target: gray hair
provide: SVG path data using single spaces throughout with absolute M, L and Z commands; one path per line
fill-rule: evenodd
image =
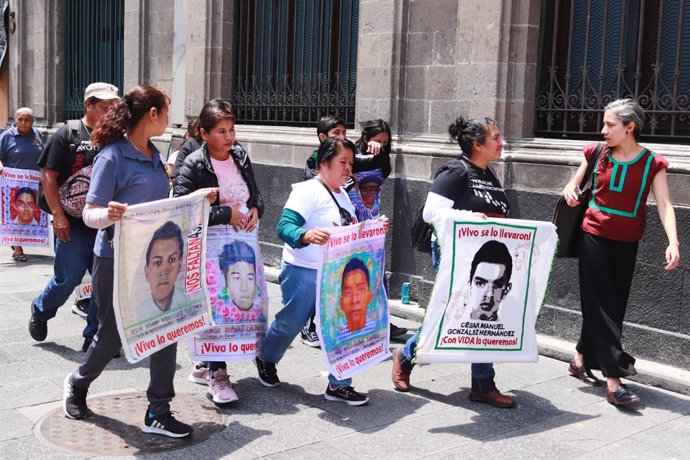
M 636 141 L 639 141 L 640 134 L 644 124 L 644 112 L 640 105 L 635 100 L 628 98 L 624 99 L 618 99 L 611 102 L 605 107 L 605 111 L 611 110 L 621 121 L 626 126 L 632 122 L 634 125 L 633 133 Z
M 14 119 L 16 120 L 19 115 L 24 114 L 28 114 L 31 118 L 32 122 L 34 121 L 33 110 L 27 107 L 22 107 L 18 109 L 17 109 L 14 115 Z

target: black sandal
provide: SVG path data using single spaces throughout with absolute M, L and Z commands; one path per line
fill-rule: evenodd
M 28 259 L 24 253 L 16 254 L 18 253 L 13 253 L 12 258 L 15 262 L 26 262 L 29 260 Z

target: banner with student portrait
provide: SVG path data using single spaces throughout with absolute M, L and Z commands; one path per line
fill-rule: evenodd
M 383 283 L 385 270 L 385 231 L 383 221 L 370 220 L 365 222 L 349 226 L 332 228 L 329 242 L 324 246 L 323 261 L 317 274 L 316 313 L 318 333 L 321 339 L 322 349 L 330 373 L 340 379 L 352 377 L 366 368 L 384 360 L 389 356 L 389 313 L 386 290 Z
M 417 362 L 534 362 L 538 361 L 535 324 L 546 291 L 557 242 L 555 226 L 549 222 L 509 219 L 481 219 L 460 211 L 440 210 L 432 220 L 440 245 L 441 260 L 430 302 L 424 319 L 416 353 Z
M 206 262 L 206 277 L 209 294 L 209 300 L 215 325 L 205 331 L 190 338 L 189 349 L 191 359 L 199 361 L 234 361 L 254 359 L 257 353 L 267 327 L 268 309 L 268 292 L 262 257 L 258 237 L 258 229 L 253 232 L 236 231 L 229 225 L 208 227 Z
M 201 332 L 212 325 L 211 311 L 208 302 L 205 274 L 206 230 L 209 206 L 206 193 L 201 192 L 182 197 L 129 206 L 121 221 L 115 225 L 114 248 L 114 285 L 113 300 L 118 330 L 127 360 L 134 363 L 171 344 Z
M 50 235 L 48 215 L 39 208 L 37 203 L 40 172 L 31 170 L 4 168 L 0 177 L 0 245 L 34 246 L 43 247 L 50 246 Z

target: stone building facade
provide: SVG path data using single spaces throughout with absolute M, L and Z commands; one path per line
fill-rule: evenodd
M 559 193 L 580 162 L 584 141 L 534 137 L 535 109 L 545 1 L 534 0 L 360 0 L 359 7 L 356 101 L 356 122 L 377 118 L 389 119 L 393 132 L 394 165 L 392 179 L 384 186 L 384 211 L 392 219 L 387 266 L 392 296 L 397 296 L 402 282 L 412 281 L 412 296 L 421 306 L 403 313 L 412 315 L 422 311 L 433 285 L 433 270 L 426 255 L 417 253 L 409 246 L 409 225 L 424 200 L 435 170 L 460 150 L 448 141 L 447 127 L 458 115 L 495 118 L 507 142 L 502 161 L 495 166 L 511 199 L 514 217 L 549 220 Z M 172 123 L 182 125 L 197 114 L 205 100 L 214 97 L 232 97 L 234 31 L 237 2 L 216 0 L 124 0 L 124 88 L 143 82 L 161 87 L 172 96 Z M 640 249 L 623 342 L 634 355 L 690 369 L 690 274 L 684 261 L 676 271 L 664 272 L 662 264 L 666 242 L 653 202 L 648 203 L 649 227 Z M 49 128 L 62 120 L 62 44 L 61 0 L 10 0 L 10 10 L 16 12 L 16 29 L 10 36 L 9 65 L 9 101 L 3 101 L 11 111 L 22 105 L 33 107 L 39 125 Z M 267 264 L 279 265 L 281 245 L 273 231 L 292 183 L 302 179 L 305 157 L 317 144 L 314 127 L 237 125 L 238 140 L 249 149 L 267 206 L 260 232 Z M 575 342 L 580 322 L 577 266 L 574 260 L 556 261 L 549 290 L 538 324 L 539 332 Z M 669 182 L 677 214 L 682 256 L 690 253 L 690 148 L 682 145 L 658 143 L 646 145 L 670 159 Z M 163 144 L 182 130 L 173 128 Z M 356 124 L 349 137 L 359 130 Z

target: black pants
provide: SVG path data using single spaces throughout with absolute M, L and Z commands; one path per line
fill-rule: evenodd
M 72 376 L 72 383 L 75 388 L 88 388 L 93 381 L 101 374 L 114 355 L 119 351 L 121 344 L 117 329 L 113 306 L 113 285 L 114 271 L 112 258 L 103 258 L 95 256 L 92 275 L 93 297 L 98 309 L 99 329 L 79 368 Z M 147 392 L 151 412 L 156 415 L 162 415 L 170 411 L 170 402 L 175 395 L 173 381 L 176 365 L 177 343 L 173 343 L 150 356 L 150 380 Z
M 622 327 L 634 271 L 638 242 L 624 242 L 611 240 L 583 232 L 579 248 L 579 266 L 581 306 L 583 321 L 580 338 L 576 347 L 577 351 L 583 354 L 586 367 L 601 370 L 605 377 L 623 377 L 636 374 L 635 359 L 623 351 L 621 341 Z

